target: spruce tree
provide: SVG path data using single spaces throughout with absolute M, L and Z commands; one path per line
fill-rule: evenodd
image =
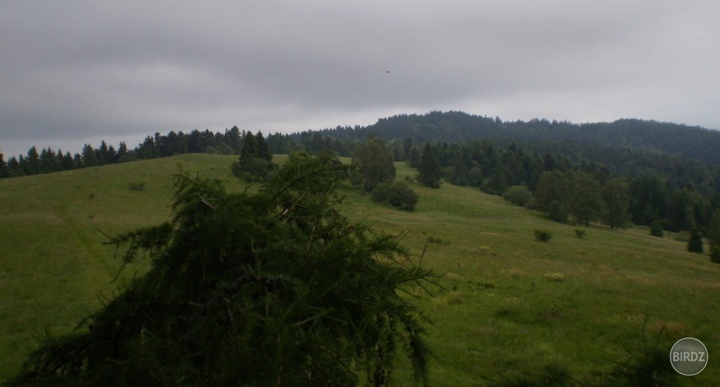
M 654 236 L 662 238 L 664 234 L 661 222 L 657 219 L 656 219 L 651 223 L 650 233 L 653 237 Z
M 257 157 L 258 157 L 267 161 L 272 161 L 272 155 L 270 152 L 268 144 L 263 136 L 262 132 L 258 132 L 255 137 L 256 141 L 257 151 Z
M 28 150 L 27 157 L 25 160 L 26 164 L 26 170 L 27 174 L 36 174 L 40 173 L 41 169 L 39 155 L 36 147 L 33 146 Z
M 433 149 L 429 143 L 426 143 L 420 158 L 420 163 L 416 177 L 417 181 L 423 185 L 432 188 L 439 188 L 441 184 L 442 174 L 441 166 Z
M 81 323 L 72 335 L 47 339 L 27 360 L 21 373 L 10 381 L 10 385 L 341 385 L 388 384 L 398 351 L 407 354 L 416 384 L 426 381 L 428 355 L 421 316 L 407 298 L 400 295 L 401 287 L 420 284 L 430 273 L 414 263 L 396 238 L 348 220 L 338 212 L 336 188 L 348 175 L 347 168 L 327 153 L 316 157 L 301 153 L 292 155 L 269 183 L 255 193 L 229 194 L 219 181 L 194 178 L 185 173 L 177 175 L 172 219 L 156 226 L 137 229 L 111 238 L 110 243 L 124 247 L 124 260 L 129 263 L 142 254 L 149 254 L 152 265 L 148 273 L 125 286 L 115 298 Z
M 710 245 L 710 256 L 712 261 L 716 263 L 720 263 L 720 211 L 716 210 L 712 218 L 707 235 Z
M 1 152 L 0 154 L 0 178 L 3 178 L 8 177 L 8 168 L 4 160 L 4 156 Z
M 689 252 L 699 253 L 703 253 L 704 249 L 703 245 L 702 236 L 700 232 L 696 227 L 691 232 L 691 233 L 687 248 Z
M 242 144 L 239 161 L 241 166 L 248 164 L 252 159 L 258 157 L 258 150 L 257 143 L 255 137 L 251 132 L 244 133 Z
M 237 163 L 232 165 L 233 174 L 247 181 L 258 182 L 266 181 L 269 177 L 271 172 L 274 168 L 274 164 L 272 164 L 272 154 L 270 154 L 268 146 L 261 132 L 258 132 L 257 137 L 250 132 L 244 133 L 240 156 Z

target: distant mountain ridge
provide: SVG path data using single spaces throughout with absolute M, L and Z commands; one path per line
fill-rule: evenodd
M 410 138 L 416 143 L 433 142 L 461 142 L 486 139 L 522 142 L 541 142 L 546 143 L 569 142 L 615 148 L 658 152 L 673 156 L 681 156 L 705 163 L 720 165 L 720 131 L 678 124 L 634 119 L 622 119 L 612 122 L 577 124 L 539 119 L 527 121 L 510 121 L 504 122 L 499 118 L 492 118 L 455 111 L 442 112 L 434 111 L 423 115 L 405 114 L 380 119 L 374 124 L 364 127 L 340 127 L 320 131 L 323 135 L 331 137 L 360 139 L 372 136 L 388 141 Z

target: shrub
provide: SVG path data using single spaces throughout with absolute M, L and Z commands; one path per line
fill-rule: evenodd
M 129 189 L 137 191 L 143 191 L 145 188 L 146 183 L 143 181 L 136 181 L 129 183 L 128 188 L 129 186 Z
M 440 237 L 428 236 L 426 239 L 427 242 L 432 244 L 445 245 L 449 245 L 450 243 L 450 241 L 446 240 L 444 240 L 441 238 Z
M 655 219 L 657 220 L 654 220 L 652 224 L 651 223 L 650 235 L 663 238 L 664 234 L 663 229 L 661 224 L 659 220 Z
M 670 349 L 661 343 L 663 327 L 656 337 L 654 345 L 650 345 L 647 335 L 647 315 L 645 317 L 642 335 L 641 347 L 631 349 L 622 344 L 626 354 L 625 359 L 620 359 L 613 362 L 615 364 L 610 371 L 601 376 L 601 385 L 614 386 L 673 386 L 678 385 L 677 374 L 668 360 L 668 354 Z
M 577 237 L 582 239 L 586 234 L 586 230 L 576 228 L 574 231 Z
M 403 210 L 410 211 L 414 211 L 415 208 L 419 199 L 418 195 L 409 187 L 404 182 L 385 182 L 377 185 L 371 193 L 372 200 L 376 202 L 385 203 L 389 204 L 394 207 Z
M 536 230 L 534 231 L 535 239 L 540 242 L 546 243 L 550 241 L 552 237 L 552 233 L 550 231 L 544 230 Z
M 524 207 L 533 200 L 533 195 L 526 186 L 517 185 L 519 186 L 512 186 L 507 188 L 504 193 L 503 196 L 504 199 L 509 201 L 514 204 Z
M 719 245 L 715 243 L 711 243 L 710 250 L 710 257 L 712 262 L 716 263 L 720 263 L 720 245 Z
M 691 232 L 690 238 L 688 242 L 688 247 L 687 247 L 689 252 L 699 253 L 703 253 L 704 249 L 703 246 L 702 236 L 700 232 L 696 229 Z

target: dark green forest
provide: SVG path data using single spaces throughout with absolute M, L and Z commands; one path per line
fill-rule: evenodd
M 709 234 L 713 217 L 720 205 L 720 132 L 677 124 L 628 119 L 607 123 L 576 124 L 538 119 L 512 122 L 460 112 L 435 112 L 422 115 L 399 115 L 382 119 L 370 126 L 341 127 L 288 134 L 254 134 L 234 127 L 222 133 L 203 131 L 156 133 L 131 150 L 123 142 L 116 148 L 103 142 L 96 149 L 85 143 L 81 154 L 72 155 L 59 150 L 30 148 L 27 155 L 5 161 L 0 155 L 0 177 L 12 177 L 163 157 L 185 153 L 241 154 L 244 142 L 251 141 L 266 145 L 270 154 L 284 154 L 299 150 L 314 154 L 327 149 L 339 156 L 351 157 L 356 147 L 371 138 L 381 140 L 391 150 L 394 159 L 419 169 L 419 178 L 424 179 L 429 171 L 421 169 L 423 153 L 439 162 L 441 179 L 451 184 L 477 187 L 487 193 L 502 195 L 513 187 L 524 187 L 538 199 L 537 190 L 543 176 L 549 173 L 569 188 L 554 199 L 563 202 L 559 207 L 537 200 L 522 204 L 542 210 L 555 220 L 598 221 L 614 226 L 660 224 L 664 230 L 676 231 L 697 229 Z M 579 178 L 594 185 L 599 196 L 613 178 L 619 178 L 627 192 L 626 219 L 609 219 L 610 205 L 599 200 L 587 215 L 581 216 L 573 208 L 574 187 L 580 187 Z M 439 176 L 434 176 L 428 184 L 439 186 Z

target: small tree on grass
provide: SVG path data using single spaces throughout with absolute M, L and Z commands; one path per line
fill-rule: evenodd
M 402 287 L 423 281 L 430 273 L 416 265 L 394 237 L 348 221 L 337 210 L 336 186 L 347 177 L 347 168 L 328 154 L 314 157 L 295 153 L 258 193 L 228 194 L 219 181 L 192 178 L 186 174 L 177 175 L 172 219 L 154 227 L 143 228 L 111 238 L 110 243 L 126 247 L 125 262 L 133 261 L 140 252 L 150 253 L 152 266 L 147 274 L 126 286 L 117 297 L 82 322 L 73 335 L 48 339 L 25 363 L 23 372 L 10 381 L 11 385 L 349 385 L 361 383 L 360 374 L 372 385 L 387 384 L 398 351 L 404 351 L 409 357 L 416 383 L 426 381 L 428 354 L 419 313 L 399 292 Z
M 687 248 L 689 252 L 700 253 L 704 251 L 703 245 L 702 236 L 699 230 L 693 229 L 691 233 Z
M 711 222 L 707 236 L 710 244 L 710 255 L 711 261 L 716 263 L 720 263 L 720 211 L 716 210 L 711 221 Z
M 534 233 L 535 238 L 537 241 L 546 243 L 550 241 L 552 237 L 552 233 L 550 231 L 544 230 L 535 230 Z
M 419 172 L 416 177 L 416 180 L 421 184 L 431 188 L 440 188 L 442 176 L 442 169 L 433 149 L 429 143 L 426 143 L 420 158 L 420 165 L 417 167 Z
M 663 229 L 661 224 L 659 220 L 655 219 L 651 224 L 650 233 L 653 237 L 654 236 L 662 238 L 664 235 Z

